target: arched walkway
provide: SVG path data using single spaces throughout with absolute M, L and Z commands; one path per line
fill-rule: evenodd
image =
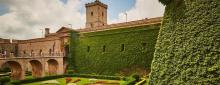
M 51 59 L 47 61 L 48 65 L 48 71 L 49 75 L 53 75 L 57 74 L 58 67 L 58 63 L 57 60 L 53 59 Z
M 18 62 L 14 61 L 8 61 L 3 64 L 4 65 L 9 65 L 9 66 L 11 70 L 11 78 L 15 80 L 19 80 L 23 79 L 24 75 L 22 72 L 23 72 L 22 67 Z
M 35 77 L 42 77 L 43 75 L 43 66 L 40 61 L 36 60 L 31 60 L 30 62 L 32 69 L 32 76 Z

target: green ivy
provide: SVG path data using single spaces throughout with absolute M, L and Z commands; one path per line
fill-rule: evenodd
M 151 67 L 152 71 L 150 75 L 150 84 L 153 85 L 212 85 L 220 85 L 220 22 L 220 5 L 219 0 L 175 0 L 166 6 L 166 9 L 159 35 L 155 49 L 154 58 Z
M 150 66 L 153 56 L 154 48 L 158 34 L 160 24 L 156 24 L 158 25 L 145 26 L 141 26 L 126 28 L 116 29 L 104 31 L 85 33 L 72 33 L 71 44 L 71 55 L 70 59 L 72 63 L 71 67 L 75 66 L 75 68 L 79 73 L 109 75 L 128 75 L 131 73 L 141 71 L 139 70 L 146 72 L 146 70 L 150 70 Z M 121 50 L 122 44 L 124 44 L 124 51 Z M 88 45 L 90 49 L 88 53 Z M 78 35 L 78 37 L 74 36 Z M 104 48 L 105 46 L 105 50 L 103 50 Z

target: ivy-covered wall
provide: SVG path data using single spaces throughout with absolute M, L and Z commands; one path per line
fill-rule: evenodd
M 79 73 L 99 74 L 106 75 L 128 75 L 134 73 L 139 73 L 140 75 L 144 75 L 148 74 L 150 70 L 150 66 L 153 56 L 154 49 L 159 30 L 160 23 L 156 25 L 131 27 L 129 28 L 116 29 L 104 31 L 85 33 L 72 33 L 71 44 L 71 54 L 72 52 L 70 59 L 72 63 L 71 67 L 75 68 Z
M 162 24 L 155 49 L 154 58 L 152 62 L 152 70 L 150 76 L 150 84 L 153 85 L 220 85 L 220 0 L 159 0 L 165 2 L 161 2 L 166 4 L 166 8 Z M 167 1 L 168 3 L 164 3 Z

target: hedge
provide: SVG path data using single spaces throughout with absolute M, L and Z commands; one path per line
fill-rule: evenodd
M 135 85 L 135 83 L 139 82 L 141 80 L 139 75 L 135 74 L 130 75 L 132 76 L 126 78 L 126 82 L 121 85 Z
M 6 85 L 6 82 L 7 84 L 10 80 L 10 78 L 9 77 L 1 77 L 0 80 L 0 85 Z
M 153 56 L 154 48 L 158 34 L 160 24 L 156 24 L 158 25 L 149 25 L 132 27 L 119 29 L 95 32 L 85 33 L 72 33 L 71 40 L 70 51 L 71 49 L 71 57 L 69 57 L 71 70 L 72 69 L 78 70 L 76 71 L 83 74 L 111 75 L 130 75 L 134 73 L 142 73 L 142 75 L 144 75 L 148 72 L 145 70 L 150 71 L 150 66 Z
M 62 78 L 65 76 L 63 75 L 56 75 L 54 76 L 48 76 L 40 78 L 31 78 L 23 80 L 15 80 L 11 81 L 11 84 L 16 85 L 26 84 L 29 83 L 42 81 L 49 80 L 53 79 Z
M 75 77 L 90 78 L 102 79 L 115 80 L 120 80 L 124 78 L 124 77 L 117 76 L 113 76 L 99 75 L 84 74 L 66 74 L 62 75 L 58 75 L 52 76 L 48 76 L 40 78 L 36 78 L 21 80 L 15 80 L 10 83 L 14 85 L 19 85 L 24 84 L 36 82 L 49 80 L 61 78 L 68 77 Z
M 172 0 L 166 7 L 165 13 L 155 49 L 154 58 L 152 64 L 152 70 L 150 76 L 150 84 L 153 85 L 216 85 L 220 84 L 220 22 L 220 4 L 219 0 Z

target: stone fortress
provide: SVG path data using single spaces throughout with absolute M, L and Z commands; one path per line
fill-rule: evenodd
M 147 63 L 151 62 L 152 58 L 148 58 L 153 56 L 154 47 L 162 18 L 162 17 L 153 18 L 134 21 L 114 24 L 107 24 L 107 10 L 108 6 L 98 0 L 94 1 L 85 5 L 86 9 L 86 27 L 83 29 L 78 29 L 74 30 L 70 28 L 65 27 L 61 27 L 56 33 L 50 33 L 49 28 L 45 28 L 45 38 L 40 38 L 25 40 L 18 40 L 0 39 L 0 64 L 1 68 L 8 66 L 11 68 L 12 74 L 12 78 L 17 79 L 24 79 L 25 71 L 31 71 L 34 77 L 42 77 L 48 74 L 62 74 L 66 71 L 67 67 L 67 55 L 72 55 L 68 59 L 68 63 L 70 64 L 68 68 L 75 69 L 79 69 L 79 73 L 82 69 L 80 67 L 80 59 L 78 63 L 72 60 L 73 58 L 77 58 L 81 57 L 78 51 L 72 51 L 73 49 L 69 46 L 72 41 L 72 31 L 77 32 L 82 39 L 88 33 L 92 33 L 109 31 L 121 29 L 130 30 L 136 30 L 130 34 L 134 33 L 138 35 L 136 32 L 139 28 L 148 34 L 152 32 L 147 30 L 154 30 L 156 31 L 151 33 L 156 35 L 152 38 L 148 36 L 146 36 L 150 38 L 145 39 L 145 35 L 140 35 L 141 39 L 135 41 L 143 40 L 142 45 L 152 47 L 148 49 L 153 49 L 153 50 L 144 51 L 142 55 L 143 59 L 149 59 Z M 135 63 L 130 63 L 130 64 L 117 68 L 117 70 L 122 69 L 124 67 L 128 67 L 135 65 Z M 142 64 L 136 63 L 139 66 L 145 68 L 144 64 L 147 62 L 142 62 Z M 154 39 L 153 44 L 145 42 L 152 39 Z M 141 53 L 133 52 L 132 56 L 138 55 Z M 145 53 L 150 55 L 144 58 Z M 147 28 L 152 26 L 155 26 L 155 28 Z M 89 56 L 85 53 L 81 53 L 87 56 Z M 81 72 L 84 73 L 92 73 L 90 72 Z M 82 45 L 78 45 L 75 47 L 79 47 Z M 91 72 L 96 74 L 96 71 Z M 74 66 L 78 67 L 80 68 L 74 68 Z M 133 41 L 129 42 L 133 44 Z M 132 29 L 136 27 L 137 29 Z M 137 60 L 133 62 L 138 62 Z M 90 47 L 86 49 L 90 49 Z M 91 46 L 91 50 L 93 49 Z M 87 70 L 91 68 L 85 69 Z M 101 69 L 104 71 L 106 70 Z

